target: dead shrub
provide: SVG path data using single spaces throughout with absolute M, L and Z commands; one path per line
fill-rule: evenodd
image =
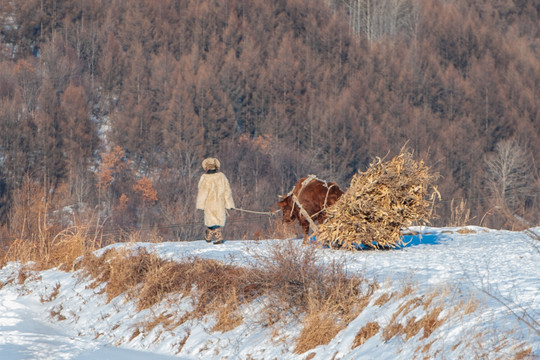
M 12 207 L 10 213 L 10 233 L 15 234 L 14 237 L 21 239 L 36 239 L 38 233 L 41 237 L 49 236 L 48 232 L 51 230 L 48 224 L 47 218 L 51 205 L 49 197 L 50 192 L 37 182 L 33 180 L 29 173 L 23 179 L 22 183 L 19 188 L 14 191 L 13 196 Z
M 113 257 L 117 255 L 117 250 L 109 249 L 104 251 L 102 255 L 98 257 L 95 253 L 90 253 L 84 256 L 80 261 L 76 261 L 74 265 L 74 270 L 83 270 L 82 277 L 87 276 L 95 280 L 94 281 L 91 286 L 93 288 L 97 287 L 101 283 L 105 283 L 104 277 L 106 273 L 105 270 L 108 259 Z
M 101 246 L 98 238 L 89 236 L 88 227 L 77 226 L 66 229 L 62 231 L 54 237 L 50 246 L 50 254 L 48 259 L 48 263 L 43 265 L 48 266 L 60 267 L 62 270 L 69 271 L 74 270 L 74 266 L 75 260 L 96 250 Z
M 405 339 L 407 340 L 416 335 L 422 328 L 422 318 L 418 321 L 416 321 L 416 317 L 414 316 L 410 318 L 409 318 L 407 322 L 407 323 L 403 329 L 403 333 L 405 334 Z
M 149 268 L 141 285 L 137 298 L 137 306 L 139 310 L 151 307 L 153 305 L 160 302 L 168 293 L 177 292 L 185 293 L 186 291 L 183 276 L 184 267 L 179 264 L 172 262 L 160 262 L 158 263 L 153 263 L 153 267 Z
M 51 205 L 50 192 L 32 179 L 28 174 L 24 179 L 19 189 L 14 192 L 13 205 L 10 214 L 10 232 L 14 240 L 9 243 L 1 261 L 2 265 L 10 261 L 18 261 L 22 263 L 33 262 L 36 270 L 38 270 L 59 265 L 50 260 L 53 253 L 54 235 L 59 233 L 58 227 L 48 218 L 51 211 Z
M 63 321 L 67 319 L 62 313 L 63 307 L 62 305 L 58 305 L 60 306 L 56 306 L 50 310 L 50 314 L 51 318 L 55 319 L 58 321 Z
M 157 255 L 150 253 L 145 249 L 139 248 L 135 254 L 126 256 L 122 254 L 109 260 L 107 269 L 106 280 L 107 281 L 106 290 L 109 301 L 122 293 L 127 293 L 129 299 L 137 297 L 136 289 L 137 285 L 142 284 L 147 278 L 147 274 L 156 267 L 160 266 L 163 262 Z
M 17 280 L 19 284 L 23 284 L 28 278 L 33 279 L 37 278 L 36 273 L 36 272 L 32 270 L 29 266 L 24 266 L 20 268 L 18 273 Z
M 328 342 L 356 316 L 366 307 L 377 285 L 373 283 L 368 283 L 365 279 L 348 274 L 346 270 L 346 264 L 344 260 L 336 260 L 326 263 L 322 261 L 316 247 L 304 246 L 298 241 L 287 240 L 281 242 L 276 246 L 269 247 L 267 252 L 263 254 L 252 254 L 255 261 L 252 268 L 257 270 L 252 272 L 253 279 L 265 296 L 267 305 L 265 310 L 266 322 L 271 324 L 284 320 L 290 315 L 295 316 L 305 315 L 302 322 L 303 328 L 300 334 L 295 352 L 302 353 L 314 347 Z
M 323 304 L 329 299 L 334 299 L 336 303 L 345 303 L 351 299 L 357 300 L 362 297 L 361 284 L 368 284 L 364 279 L 348 275 L 345 270 L 346 266 L 344 262 L 337 260 L 327 263 L 321 262 L 317 247 L 304 247 L 298 241 L 287 240 L 269 248 L 267 254 L 254 254 L 255 262 L 251 267 L 258 270 L 253 272 L 254 280 L 269 298 L 274 308 L 279 308 L 282 313 L 307 313 L 310 309 L 310 304 L 318 303 Z

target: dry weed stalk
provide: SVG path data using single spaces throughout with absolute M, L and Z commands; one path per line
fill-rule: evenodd
M 467 201 L 462 199 L 460 201 L 458 204 L 454 205 L 454 199 L 452 199 L 450 206 L 451 210 L 451 214 L 450 221 L 448 225 L 452 227 L 462 227 L 470 224 L 471 219 L 470 216 L 470 210 L 467 205 Z
M 327 220 L 320 225 L 316 234 L 322 244 L 351 250 L 362 244 L 369 247 L 381 248 L 392 247 L 403 244 L 401 230 L 415 223 L 425 224 L 432 215 L 432 204 L 436 197 L 441 197 L 433 183 L 437 178 L 422 161 L 415 161 L 411 153 L 403 150 L 393 160 L 385 162 L 378 157 L 365 172 L 359 172 L 354 176 L 348 189 L 342 197 L 332 206 L 327 211 Z

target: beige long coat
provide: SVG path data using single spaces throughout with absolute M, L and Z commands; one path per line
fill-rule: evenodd
M 229 182 L 225 175 L 220 172 L 209 174 L 206 173 L 201 176 L 198 186 L 198 191 L 196 203 L 197 209 L 204 210 L 204 222 L 207 227 L 216 226 L 224 226 L 226 219 L 226 209 L 231 209 L 235 207 Z

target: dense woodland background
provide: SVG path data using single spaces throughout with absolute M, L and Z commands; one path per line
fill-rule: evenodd
M 0 0 L 0 206 L 1 238 L 27 237 L 73 225 L 90 224 L 106 231 L 154 229 L 168 238 L 201 239 L 202 213 L 195 211 L 195 196 L 203 158 L 216 155 L 230 181 L 238 208 L 270 212 L 279 194 L 287 194 L 298 178 L 311 174 L 347 187 L 354 173 L 365 170 L 375 157 L 394 157 L 404 145 L 440 175 L 437 185 L 443 199 L 437 203 L 435 225 L 479 224 L 484 226 L 512 228 L 540 222 L 540 1 L 396 0 L 85 0 Z M 225 235 L 237 238 L 267 236 L 273 220 L 267 216 L 232 211 Z

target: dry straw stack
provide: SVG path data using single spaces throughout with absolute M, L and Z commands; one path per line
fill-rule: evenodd
M 433 183 L 437 179 L 438 175 L 431 173 L 422 161 L 415 161 L 410 152 L 402 150 L 400 154 L 387 163 L 378 157 L 366 171 L 355 174 L 347 191 L 334 205 L 327 210 L 327 220 L 319 226 L 316 235 L 320 242 L 325 245 L 347 249 L 354 249 L 361 244 L 370 247 L 378 248 L 395 247 L 403 244 L 401 230 L 413 224 L 427 224 L 432 213 L 432 204 L 436 197 L 441 197 Z

